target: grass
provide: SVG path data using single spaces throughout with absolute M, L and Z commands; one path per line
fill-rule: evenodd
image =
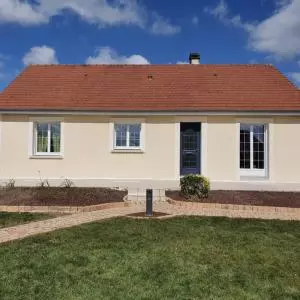
M 164 220 L 142 220 L 119 218 L 80 226 L 34 237 L 0 246 L 0 299 L 110 299 L 300 299 L 300 222 L 280 221 L 236 220 L 220 218 L 178 217 Z
M 20 213 L 4 212 L 0 212 L 0 229 L 6 227 L 14 226 L 17 225 L 41 220 L 48 219 L 52 217 L 52 215 L 41 213 Z

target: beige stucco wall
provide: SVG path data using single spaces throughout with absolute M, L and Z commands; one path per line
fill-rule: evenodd
M 295 182 L 300 184 L 300 117 L 276 117 L 274 119 L 274 123 L 271 129 L 273 130 L 272 140 L 272 144 L 270 146 L 271 157 L 270 166 L 270 180 L 277 182 Z
M 161 186 L 170 186 L 178 184 L 180 156 L 179 136 L 180 122 L 202 122 L 202 143 L 201 147 L 202 157 L 202 172 L 210 178 L 216 188 L 230 188 L 273 189 L 276 185 L 279 189 L 300 189 L 300 140 L 299 136 L 300 128 L 300 118 L 292 117 L 245 118 L 239 117 L 212 116 L 204 117 L 189 117 L 155 116 L 143 118 L 145 122 L 145 153 L 112 153 L 112 131 L 110 123 L 115 117 L 93 116 L 64 116 L 62 129 L 63 143 L 63 159 L 36 159 L 30 158 L 31 139 L 30 122 L 30 116 L 12 115 L 2 115 L 0 137 L 0 180 L 5 180 L 9 178 L 19 179 L 26 183 L 36 182 L 39 170 L 43 178 L 60 180 L 64 177 L 77 180 L 86 180 L 93 185 L 106 180 L 104 184 L 112 181 L 114 186 L 125 186 L 131 184 L 136 187 L 139 181 L 145 181 L 150 186 L 149 182 L 156 181 L 162 182 Z M 261 181 L 251 180 L 247 183 L 239 178 L 239 141 L 238 122 L 242 120 L 269 123 L 269 179 Z
M 1 140 L 0 173 L 0 178 L 36 178 L 39 170 L 43 178 L 58 178 L 63 177 L 79 179 L 127 179 L 131 180 L 140 179 L 152 179 L 175 180 L 175 150 L 174 146 L 175 134 L 174 122 L 172 117 L 163 118 L 159 117 L 153 117 L 145 119 L 145 153 L 112 153 L 112 131 L 109 124 L 110 118 L 86 116 L 82 117 L 65 116 L 62 127 L 63 143 L 63 159 L 30 159 L 30 128 L 28 116 L 2 116 Z
M 231 117 L 208 117 L 207 122 L 208 123 L 207 128 L 207 176 L 212 180 L 220 181 L 225 180 L 237 180 L 238 176 L 238 162 L 237 155 L 239 138 L 237 134 L 237 126 L 235 118 Z

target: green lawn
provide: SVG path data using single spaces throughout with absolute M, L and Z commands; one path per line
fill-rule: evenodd
M 52 215 L 41 213 L 18 213 L 4 212 L 0 212 L 0 229 L 3 228 L 26 223 L 46 219 L 53 217 Z
M 263 221 L 255 220 L 232 220 L 224 218 L 179 217 L 174 219 L 156 220 L 141 220 L 121 218 L 85 225 L 34 237 L 0 246 L 0 299 L 62 299 L 66 300 L 89 299 L 274 299 L 300 299 L 300 222 Z

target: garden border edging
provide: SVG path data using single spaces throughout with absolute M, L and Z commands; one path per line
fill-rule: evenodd
M 24 205 L 16 206 L 4 205 L 0 205 L 0 211 L 5 212 L 27 212 L 46 213 L 50 212 L 57 213 L 73 213 L 88 212 L 100 210 L 116 208 L 127 207 L 131 206 L 131 203 L 125 202 L 115 202 L 113 203 L 104 203 L 95 205 L 85 206 L 22 206 Z

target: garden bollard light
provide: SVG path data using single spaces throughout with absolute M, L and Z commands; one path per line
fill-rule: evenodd
M 151 189 L 147 189 L 146 192 L 146 216 L 149 217 L 153 216 L 153 190 Z

